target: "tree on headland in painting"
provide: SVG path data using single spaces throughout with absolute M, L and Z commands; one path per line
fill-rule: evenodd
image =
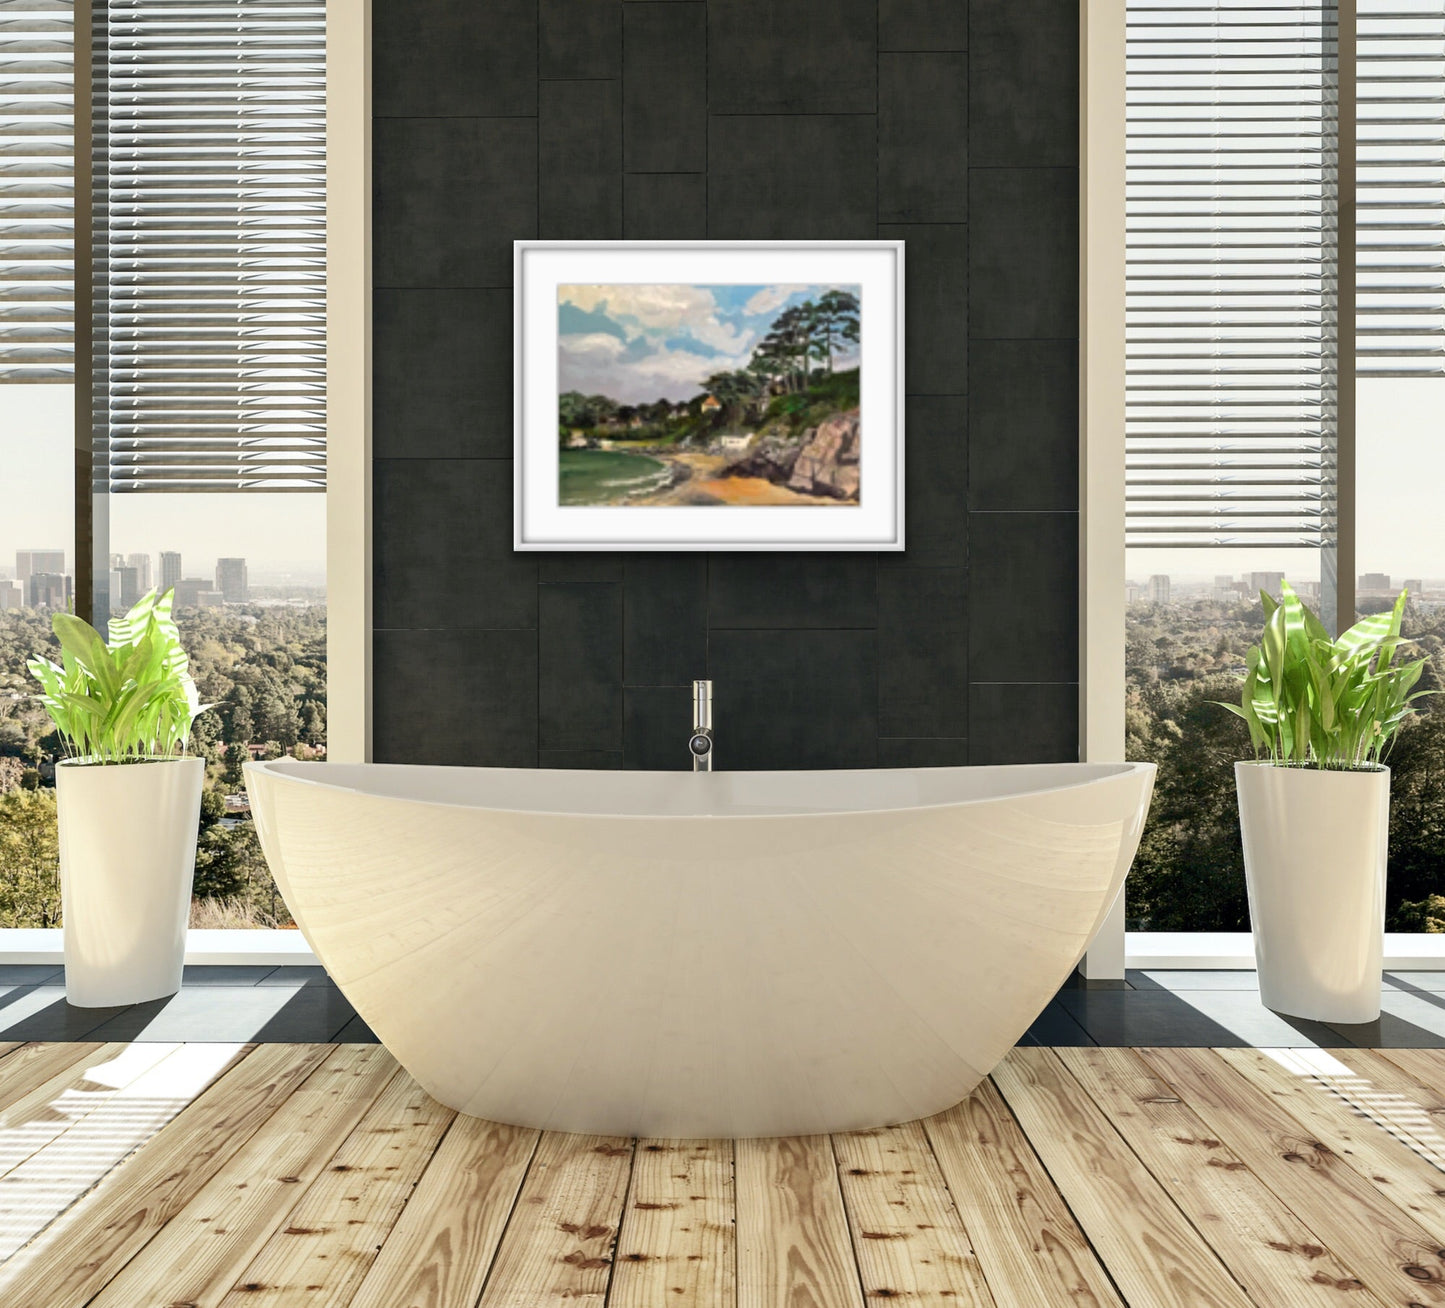
M 817 302 L 809 300 L 784 310 L 774 321 L 769 332 L 756 347 L 746 368 L 733 373 L 717 374 L 707 379 L 707 389 L 726 405 L 736 397 L 752 398 L 772 392 L 796 394 L 807 388 L 816 362 L 824 363 L 827 374 L 833 373 L 834 357 L 846 344 L 860 341 L 859 300 L 850 292 L 834 289 L 825 293 Z

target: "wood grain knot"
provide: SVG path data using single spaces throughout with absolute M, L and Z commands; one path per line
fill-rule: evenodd
M 563 1257 L 560 1261 L 581 1269 L 596 1269 L 608 1266 L 610 1260 L 604 1257 L 590 1256 L 579 1250 Z
M 1280 1241 L 1268 1241 L 1268 1247 L 1280 1252 L 1295 1253 L 1311 1259 L 1323 1256 L 1326 1251 L 1322 1246 L 1312 1243 L 1296 1244 Z

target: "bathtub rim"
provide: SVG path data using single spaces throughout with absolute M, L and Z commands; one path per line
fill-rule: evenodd
M 440 769 L 456 773 L 508 773 L 531 777 L 552 772 L 579 777 L 593 776 L 672 777 L 699 775 L 678 770 L 497 767 L 478 765 L 368 763 L 285 758 L 247 761 L 242 772 L 248 786 L 252 771 L 271 779 L 375 800 L 520 817 L 638 822 L 757 821 L 860 817 L 923 812 L 1023 800 L 1143 776 L 1150 791 L 1157 764 L 1142 761 L 964 765 L 946 767 L 732 770 L 700 775 L 745 775 L 754 777 L 878 773 L 935 773 L 1051 769 L 1102 769 L 1100 773 L 1062 784 L 938 802 L 858 808 L 823 808 L 777 812 L 673 813 L 607 812 L 515 807 L 389 793 L 297 774 L 296 768 Z

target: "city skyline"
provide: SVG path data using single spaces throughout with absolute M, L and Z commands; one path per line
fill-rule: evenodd
M 121 494 L 109 496 L 110 553 L 179 551 L 188 558 L 187 568 L 213 572 L 217 558 L 242 555 L 248 559 L 253 584 L 270 584 L 287 573 L 295 585 L 325 584 L 325 494 L 247 493 Z M 0 558 L 8 566 L 17 550 L 64 547 L 69 571 L 74 569 L 74 494 L 73 386 L 58 384 L 8 387 L 0 424 Z
M 137 573 L 136 583 L 142 594 L 153 586 L 165 590 L 182 580 L 217 579 L 224 563 L 238 561 L 247 579 L 245 585 L 273 586 L 280 583 L 283 578 L 298 586 L 325 586 L 324 568 L 314 580 L 289 574 L 286 570 L 255 568 L 249 556 L 233 554 L 219 556 L 205 564 L 195 564 L 181 551 L 164 550 L 149 553 L 112 551 L 110 555 L 110 572 L 133 568 Z M 24 580 L 22 558 L 27 555 L 64 558 L 60 568 L 31 568 L 30 571 L 58 572 L 62 576 L 74 577 L 73 550 L 28 547 L 11 551 L 14 563 L 5 563 L 0 553 L 0 580 Z

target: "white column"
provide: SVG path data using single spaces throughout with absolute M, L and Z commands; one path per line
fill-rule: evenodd
M 372 750 L 371 717 L 371 193 L 370 0 L 327 0 L 327 435 L 328 757 L 339 762 L 369 761 Z
M 1123 761 L 1125 736 L 1124 519 L 1125 289 L 1125 0 L 1081 0 L 1080 211 L 1080 751 L 1082 760 L 1096 762 Z M 1124 978 L 1124 895 L 1122 891 L 1079 967 L 1090 980 Z

